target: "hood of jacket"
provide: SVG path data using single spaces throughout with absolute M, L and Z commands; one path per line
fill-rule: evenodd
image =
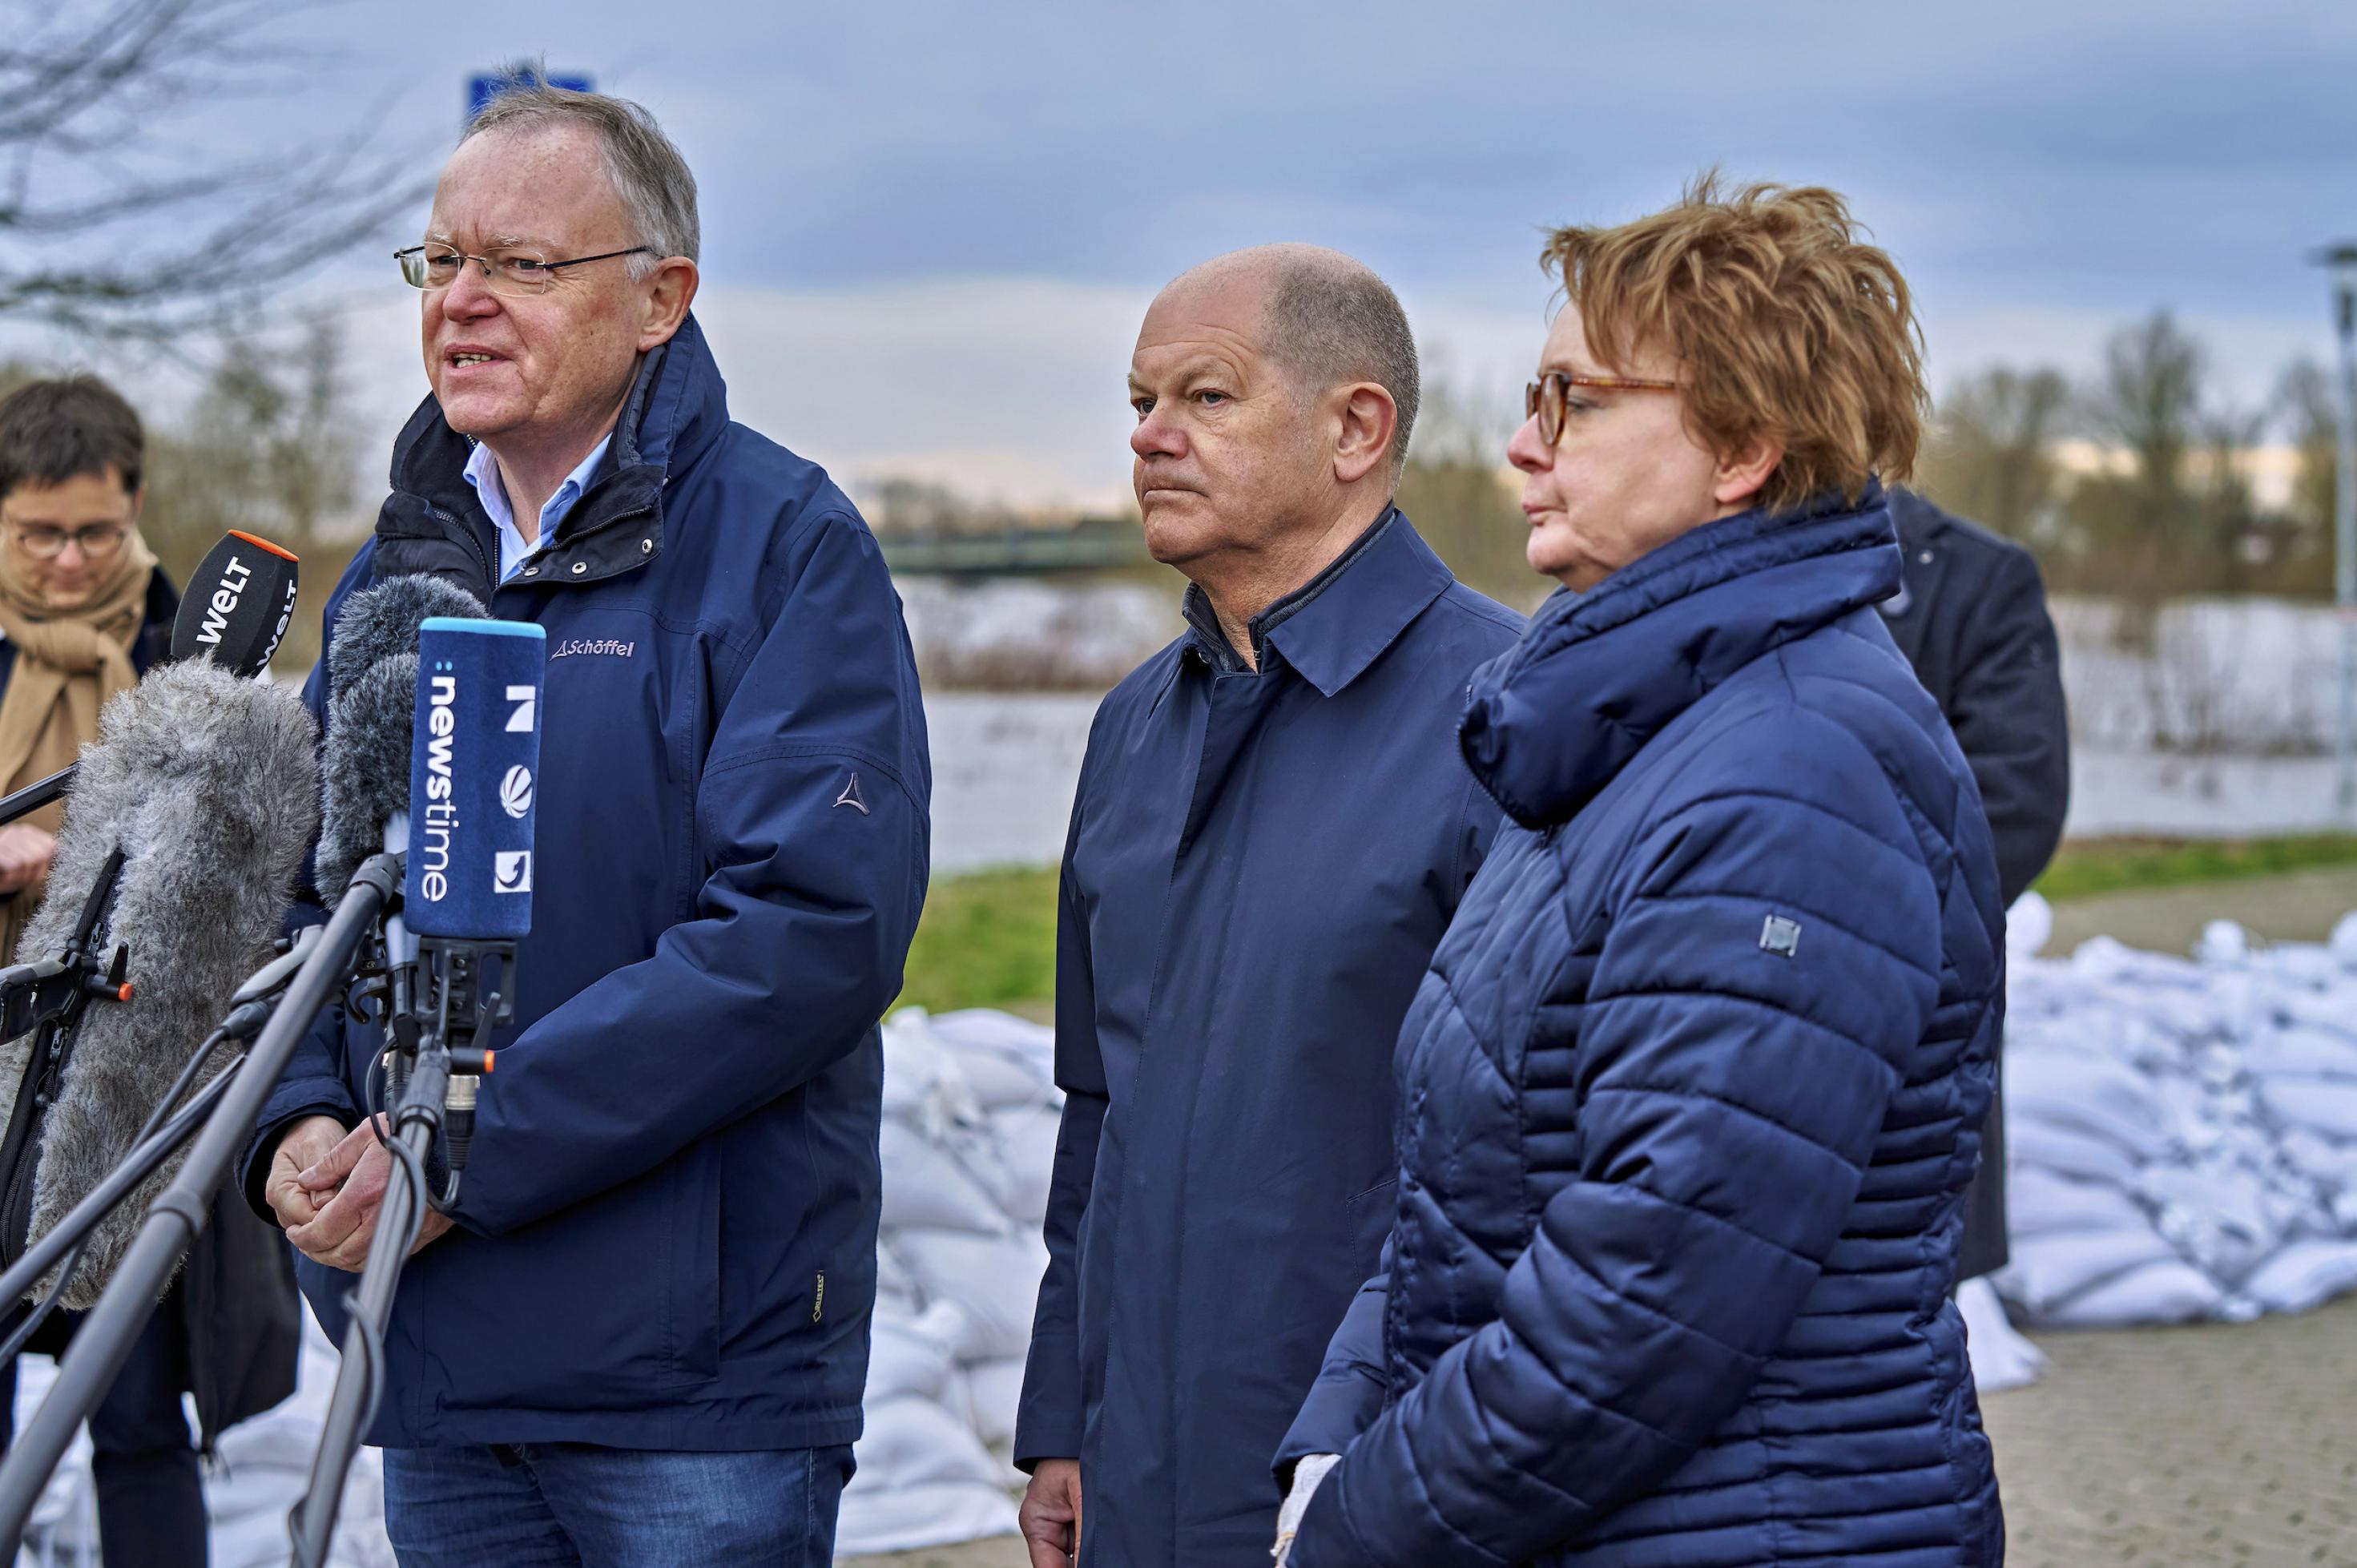
M 698 323 L 691 313 L 669 342 L 641 356 L 608 448 L 585 492 L 556 530 L 555 536 L 516 579 L 516 585 L 587 585 L 638 569 L 660 555 L 664 542 L 663 488 L 714 445 L 728 424 L 726 388 Z M 428 393 L 396 439 L 390 477 L 392 490 L 377 520 L 376 577 L 414 573 L 445 577 L 487 602 L 498 585 L 496 531 L 462 475 L 475 442 L 449 427 L 436 396 Z
M 1709 692 L 1757 659 L 1899 590 L 1902 564 L 1887 499 L 1877 482 L 1857 504 L 1836 495 L 1773 517 L 1755 510 L 1706 523 L 1662 546 L 1585 593 L 1560 592 L 1540 609 L 1518 646 L 1477 675 L 1458 737 L 1468 765 L 1501 808 L 1524 827 L 1538 830 L 1566 821 L 1607 786 L 1649 740 Z

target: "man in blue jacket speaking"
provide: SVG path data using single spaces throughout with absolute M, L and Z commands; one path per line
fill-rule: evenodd
M 481 112 L 443 172 L 424 242 L 400 257 L 423 299 L 423 347 L 433 392 L 400 435 L 380 521 L 327 607 L 328 627 L 353 591 L 403 573 L 443 575 L 548 634 L 533 932 L 521 945 L 516 1016 L 481 1094 L 469 1167 L 452 1219 L 433 1215 L 395 1299 L 373 1441 L 385 1445 L 386 1525 L 404 1568 L 504 1563 L 823 1565 L 860 1419 L 878 1219 L 879 1016 L 896 992 L 927 882 L 930 768 L 914 664 L 895 594 L 869 531 L 823 471 L 729 419 L 720 374 L 689 307 L 698 281 L 694 177 L 649 115 L 618 100 L 526 84 Z M 339 1011 L 326 1016 L 266 1108 L 245 1188 L 303 1252 L 302 1284 L 331 1328 L 372 1233 L 388 1165 L 359 1112 L 379 1034 Z M 324 711 L 325 660 L 307 693 Z
M 1075 1548 L 1084 1568 L 1219 1568 L 1265 1559 L 1280 1501 L 1267 1466 L 1319 1367 L 1327 1337 L 1376 1263 L 1394 1217 L 1391 1050 L 1417 980 L 1501 821 L 1459 759 L 1453 735 L 1473 669 L 1514 643 L 1522 618 L 1459 585 L 1392 502 L 1419 394 L 1415 348 L 1398 300 L 1369 269 L 1330 251 L 1280 245 L 1207 262 L 1164 290 L 1142 326 L 1130 372 L 1135 480 L 1149 550 L 1189 577 L 1186 633 L 1117 685 L 1095 716 L 1062 868 L 1057 984 L 1057 1078 L 1066 1092 L 1045 1232 L 1050 1261 L 1040 1292 L 1013 1456 L 1032 1474 L 1022 1519 L 1033 1568 L 1060 1568 Z

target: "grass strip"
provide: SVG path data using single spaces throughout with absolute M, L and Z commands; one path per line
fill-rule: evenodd
M 2054 903 L 2109 894 L 2250 878 L 2357 863 L 2357 833 L 2326 832 L 2241 839 L 2181 839 L 2149 837 L 2106 837 L 2066 842 L 2034 888 Z
M 1053 997 L 1057 880 L 1055 867 L 1009 866 L 939 878 L 933 883 L 908 961 L 905 987 L 895 1006 L 920 1005 L 938 1013 L 975 1006 L 1017 1008 L 1039 1016 Z M 2104 838 L 2068 841 L 2036 886 L 2056 904 L 2104 895 L 2270 875 L 2314 868 L 2357 865 L 2357 833 L 2334 832 L 2242 839 Z

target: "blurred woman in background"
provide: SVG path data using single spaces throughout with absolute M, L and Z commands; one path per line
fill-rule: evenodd
M 1952 1290 L 1964 1191 L 1978 1158 L 2002 1014 L 2002 916 L 1989 829 L 1958 747 L 1871 607 L 1898 589 L 1901 567 L 1880 480 L 1904 478 L 1921 432 L 1921 341 L 1903 277 L 1830 190 L 1761 186 L 1724 193 L 1706 177 L 1673 208 L 1617 228 L 1557 231 L 1544 254 L 1566 292 L 1508 455 L 1523 475 L 1531 564 L 1563 584 L 1513 650 L 1478 676 L 1459 739 L 1475 775 L 1512 818 L 1439 949 L 1398 1044 L 1400 1204 L 1384 1275 L 1362 1292 L 1279 1459 L 1296 1474 L 1290 1567 L 1544 1563 L 1619 1568 L 1854 1562 L 1886 1568 L 1985 1568 L 2002 1560 L 2002 1519 Z
M 33 381 L 0 399 L 0 785 L 16 790 L 68 766 L 98 734 L 100 708 L 168 654 L 178 595 L 139 533 L 146 453 L 140 417 L 113 389 L 91 376 Z M 300 1334 L 290 1256 L 275 1230 L 256 1219 L 232 1188 L 216 1196 L 207 1225 L 89 1423 L 102 1554 L 109 1568 L 200 1568 L 209 1555 L 199 1448 L 189 1433 L 181 1394 L 193 1392 L 205 1449 L 229 1426 L 267 1410 L 293 1391 Z M 0 828 L 0 936 L 12 961 L 24 929 L 41 904 L 65 803 L 55 803 Z M 36 1328 L 27 1348 L 54 1356 L 67 1344 L 81 1315 L 60 1309 Z M 0 1362 L 0 1448 L 11 1440 L 17 1366 Z M 0 1176 L 23 1174 L 38 1156 L 38 1130 L 8 1144 L 20 1162 Z M 27 1302 L 0 1303 L 0 1339 L 17 1333 L 29 1309 Z M 20 1088 L 16 1113 L 31 1115 Z M 26 1238 L 7 1237 L 10 1258 Z

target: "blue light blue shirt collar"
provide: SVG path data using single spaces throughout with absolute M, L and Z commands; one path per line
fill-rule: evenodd
M 476 442 L 463 473 L 498 532 L 500 550 L 500 581 L 504 584 L 528 558 L 547 547 L 558 524 L 586 491 L 593 473 L 612 442 L 610 432 L 566 478 L 540 510 L 537 541 L 527 543 L 518 529 L 492 452 L 486 443 Z

